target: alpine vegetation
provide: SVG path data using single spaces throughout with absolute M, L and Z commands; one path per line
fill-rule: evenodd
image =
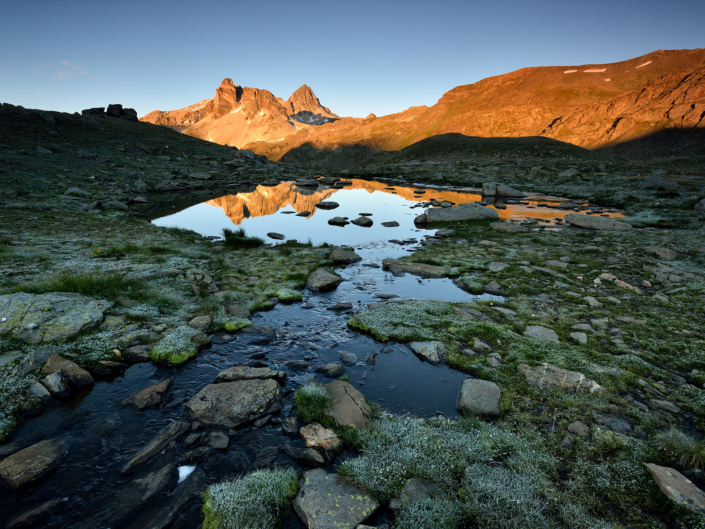
M 331 398 L 325 388 L 315 382 L 309 382 L 298 390 L 296 394 L 296 407 L 299 418 L 306 423 L 316 421 L 321 422 L 323 419 L 323 412 L 331 405 Z

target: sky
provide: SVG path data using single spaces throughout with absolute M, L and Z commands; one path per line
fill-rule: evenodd
M 4 27 L 0 35 L 0 101 L 31 108 L 69 112 L 116 103 L 136 109 L 139 117 L 155 109 L 172 110 L 212 97 L 223 78 L 232 78 L 235 84 L 265 89 L 285 99 L 302 84 L 309 85 L 322 103 L 340 116 L 386 115 L 419 105 L 433 105 L 447 90 L 524 67 L 617 62 L 661 49 L 705 48 L 705 2 L 701 0 L 598 0 L 584 1 L 566 0 L 416 1 L 358 0 L 354 2 L 300 1 L 124 0 L 120 2 L 63 0 L 5 0 L 1 12 Z

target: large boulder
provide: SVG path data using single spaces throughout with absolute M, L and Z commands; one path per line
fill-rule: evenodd
M 330 474 L 322 469 L 314 469 L 304 473 L 302 486 L 294 501 L 294 510 L 308 529 L 315 529 L 354 528 L 372 516 L 379 507 L 379 503 L 361 490 L 347 483 L 335 474 Z
M 324 415 L 333 418 L 338 426 L 354 426 L 360 429 L 366 429 L 370 427 L 371 423 L 369 419 L 371 415 L 371 410 L 364 396 L 348 382 L 342 381 L 334 381 L 324 386 L 331 398 L 331 404 L 329 408 L 325 410 Z
M 357 254 L 354 251 L 341 248 L 335 248 L 329 256 L 329 259 L 338 264 L 349 264 L 357 262 L 363 259 Z
M 67 443 L 61 439 L 49 439 L 38 443 L 13 454 L 0 462 L 0 479 L 10 488 L 14 490 L 39 479 L 57 466 L 67 451 Z
M 41 376 L 47 376 L 59 371 L 70 388 L 80 387 L 92 384 L 94 381 L 90 373 L 73 362 L 55 354 L 50 356 L 40 373 Z
M 222 383 L 209 385 L 204 388 L 186 404 L 186 416 L 192 421 L 198 421 L 209 427 L 228 429 L 235 428 L 263 417 L 280 412 L 282 405 L 282 391 L 278 383 L 271 379 L 263 380 L 256 379 Z
M 565 216 L 564 219 L 567 223 L 578 227 L 599 230 L 620 231 L 624 231 L 632 229 L 631 225 L 619 220 L 599 216 L 587 215 L 575 213 L 572 213 Z
M 9 335 L 17 339 L 30 343 L 48 342 L 66 339 L 87 330 L 97 327 L 103 320 L 105 311 L 112 306 L 111 302 L 71 293 L 51 293 L 38 295 L 23 293 L 0 295 L 0 335 Z
M 516 197 L 518 198 L 526 196 L 526 194 L 509 186 L 499 183 L 482 183 L 482 192 L 483 196 L 504 197 Z
M 153 457 L 160 452 L 172 441 L 178 438 L 190 429 L 190 424 L 176 421 L 169 424 L 165 427 L 146 445 L 141 449 L 122 467 L 121 472 L 123 475 L 127 475 L 148 461 Z
M 423 277 L 439 278 L 448 276 L 448 268 L 421 263 L 410 262 L 394 259 L 383 259 L 383 269 L 388 270 L 395 274 L 404 273 L 404 272 Z
M 546 363 L 537 366 L 533 367 L 523 364 L 518 367 L 518 371 L 525 376 L 527 383 L 536 385 L 543 389 L 561 389 L 570 393 L 592 393 L 602 391 L 602 387 L 594 381 L 586 378 L 583 374 L 559 368 Z
M 475 203 L 466 203 L 448 208 L 432 208 L 428 209 L 421 215 L 414 219 L 415 225 L 422 225 L 439 222 L 477 220 L 494 219 L 499 219 L 498 212 L 494 209 L 482 206 Z
M 499 416 L 499 404 L 501 393 L 499 386 L 492 382 L 478 379 L 467 379 L 462 382 L 456 401 L 456 407 L 461 415 L 467 415 L 469 414 L 478 415 Z
M 645 465 L 660 490 L 673 502 L 701 515 L 705 515 L 705 493 L 679 472 L 672 468 L 664 467 L 649 463 Z
M 306 286 L 309 290 L 316 292 L 323 292 L 333 290 L 344 280 L 342 278 L 323 269 L 318 269 L 311 273 L 310 273 L 307 279 Z
M 152 385 L 137 392 L 123 399 L 120 403 L 121 406 L 140 411 L 158 406 L 169 391 L 171 387 L 171 379 L 168 378 L 163 381 Z

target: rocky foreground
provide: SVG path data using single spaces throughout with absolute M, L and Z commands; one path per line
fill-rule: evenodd
M 495 294 L 503 300 L 458 304 L 389 298 L 349 315 L 348 325 L 379 340 L 404 342 L 421 361 L 454 367 L 468 376 L 453 392 L 462 419 L 395 417 L 365 401 L 363 386 L 353 387 L 344 376 L 353 357 L 322 366 L 298 357 L 275 369 L 254 349 L 249 365 L 229 366 L 179 400 L 171 378 L 149 382 L 118 404 L 132 413 L 181 409 L 183 414 L 119 457 L 112 491 L 80 491 L 89 508 L 80 519 L 63 507 L 75 493 L 62 491 L 39 503 L 32 498 L 51 477 L 68 471 L 88 439 L 60 435 L 25 447 L 12 439 L 18 424 L 41 423 L 44 414 L 140 363 L 187 367 L 210 342 L 244 336 L 253 343 L 268 343 L 277 331 L 252 324 L 252 312 L 337 287 L 343 279 L 334 271 L 361 258 L 348 250 L 303 245 L 238 247 L 182 230 L 157 228 L 144 220 L 177 204 L 244 190 L 257 182 L 301 179 L 303 169 L 179 135 L 166 129 L 107 116 L 71 116 L 4 106 L 0 109 L 2 192 L 0 239 L 0 474 L 6 526 L 186 527 L 191 514 L 203 508 L 206 527 L 276 527 L 292 511 L 305 527 L 563 527 L 699 527 L 705 514 L 703 423 L 705 416 L 705 313 L 704 174 L 697 161 L 669 161 L 648 166 L 626 162 L 479 153 L 468 167 L 407 160 L 384 165 L 384 173 L 417 181 L 488 184 L 482 203 L 497 203 L 497 193 L 536 190 L 566 194 L 571 213 L 586 212 L 581 197 L 604 207 L 580 218 L 568 214 L 557 232 L 533 224 L 502 222 L 483 204 L 420 211 L 418 225 L 442 228 L 409 257 L 383 263 L 392 273 L 451 278 L 467 292 Z M 310 362 L 322 382 L 295 388 L 288 379 Z M 283 429 L 284 444 L 266 447 L 256 432 L 265 426 Z M 608 219 L 609 206 L 624 207 L 626 219 Z M 207 476 L 225 466 L 227 478 L 213 484 Z M 251 439 L 247 453 L 232 448 Z M 167 498 L 156 513 L 148 505 Z

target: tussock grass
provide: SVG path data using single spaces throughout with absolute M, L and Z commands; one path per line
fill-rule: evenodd
M 66 272 L 53 278 L 33 283 L 16 286 L 12 291 L 39 294 L 51 292 L 67 292 L 90 296 L 97 296 L 112 299 L 128 295 L 136 295 L 144 289 L 144 285 L 142 281 L 134 279 L 127 279 L 119 273 L 112 273 Z
M 244 228 L 240 228 L 233 230 L 225 227 L 222 231 L 224 239 L 223 245 L 228 248 L 237 249 L 256 248 L 265 244 L 264 238 L 247 236 Z
M 665 459 L 670 463 L 674 463 L 685 468 L 692 468 L 703 469 L 705 461 L 705 446 L 700 442 L 674 427 L 659 433 L 654 436 L 653 443 L 658 451 L 662 453 Z
M 324 418 L 323 413 L 331 404 L 331 398 L 325 388 L 314 382 L 310 382 L 302 387 L 296 392 L 296 404 L 297 414 L 299 418 L 306 423 L 313 422 L 322 422 Z

